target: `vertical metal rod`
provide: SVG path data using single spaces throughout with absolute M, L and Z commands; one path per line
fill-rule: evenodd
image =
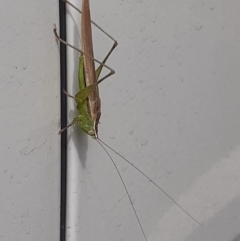
M 60 181 L 61 185 L 60 190 L 61 194 L 60 195 L 60 241 L 66 241 L 66 211 L 67 189 L 67 131 L 61 134 L 61 174 Z M 63 89 L 67 90 L 67 54 L 66 45 L 60 43 L 60 76 L 61 82 L 60 86 L 61 106 L 61 129 L 67 125 L 67 98 L 65 94 L 63 94 Z M 60 36 L 61 38 L 66 40 L 66 3 L 61 0 L 59 0 L 59 14 Z

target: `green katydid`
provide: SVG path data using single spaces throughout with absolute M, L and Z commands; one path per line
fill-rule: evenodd
M 64 1 L 82 14 L 82 24 L 81 28 L 82 50 L 77 48 L 63 40 L 58 36 L 56 28 L 54 29 L 54 33 L 58 41 L 80 52 L 78 78 L 80 91 L 74 96 L 69 95 L 65 90 L 64 93 L 68 96 L 75 99 L 77 105 L 77 109 L 79 113 L 69 125 L 61 130 L 60 133 L 62 132 L 72 125 L 76 124 L 86 133 L 96 140 L 101 146 L 110 158 L 118 173 L 128 197 L 137 220 L 146 241 L 147 240 L 146 236 L 130 197 L 128 191 L 120 173 L 115 163 L 105 147 L 110 149 L 138 171 L 162 192 L 185 213 L 196 222 L 202 226 L 203 225 L 194 218 L 184 209 L 170 196 L 151 179 L 147 176 L 138 168 L 104 142 L 98 138 L 98 125 L 101 114 L 101 103 L 99 95 L 98 85 L 104 80 L 115 73 L 114 70 L 109 67 L 105 64 L 108 58 L 117 45 L 117 41 L 115 40 L 100 27 L 96 23 L 91 20 L 89 6 L 89 0 L 82 0 L 82 12 L 72 4 L 66 0 Z M 91 23 L 92 23 L 115 42 L 102 62 L 99 61 L 94 58 L 93 49 Z M 104 66 L 111 71 L 108 74 L 101 78 L 99 77 Z M 95 70 L 94 61 L 100 64 L 98 68 Z

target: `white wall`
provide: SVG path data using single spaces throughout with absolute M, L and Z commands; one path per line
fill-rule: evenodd
M 171 1 L 167 0 L 145 0 L 139 1 L 107 0 L 101 1 L 91 0 L 92 18 L 117 39 L 120 44 L 108 62 L 116 71 L 116 75 L 101 84 L 102 114 L 99 136 L 144 171 L 193 216 L 202 223 L 204 228 L 197 224 L 187 216 L 174 204 L 147 181 L 118 158 L 114 156 L 122 172 L 149 241 L 164 240 L 172 241 L 176 240 L 233 241 L 240 235 L 239 228 L 240 202 L 239 196 L 240 190 L 240 137 L 239 133 L 240 113 L 240 70 L 239 65 L 240 43 L 239 18 L 240 4 L 238 0 L 229 1 L 219 0 L 192 1 L 188 0 Z M 98 240 L 144 240 L 118 176 L 108 157 L 95 141 L 83 135 L 75 126 L 69 132 L 69 158 L 68 241 L 83 240 L 87 241 Z M 111 41 L 94 30 L 95 56 L 101 60 L 111 45 Z M 68 92 L 74 95 L 77 91 L 77 63 L 78 53 L 69 56 L 69 67 L 69 78 L 75 81 L 69 84 Z M 79 17 L 74 11 L 69 16 L 69 41 L 79 46 L 79 34 L 75 25 L 71 28 L 71 21 L 75 15 L 75 23 L 79 24 Z M 74 102 L 70 100 L 69 122 L 74 116 Z
M 240 147 L 239 126 L 240 120 L 239 47 L 239 1 L 185 1 L 129 1 L 105 0 L 100 3 L 96 0 L 91 0 L 92 17 L 119 41 L 119 46 L 108 62 L 116 71 L 116 75 L 101 84 L 102 114 L 99 134 L 101 138 L 127 157 L 151 177 L 194 217 L 202 223 L 204 227 L 199 226 L 147 181 L 116 157 L 138 212 L 148 240 L 219 240 L 235 241 L 239 239 L 239 194 L 240 188 L 239 167 Z M 0 185 L 1 201 L 0 240 L 59 240 L 59 137 L 57 133 L 59 125 L 59 51 L 52 33 L 52 23 L 58 23 L 58 3 L 54 1 L 5 1 L 1 6 L 0 14 L 1 84 L 1 166 Z M 136 221 L 120 181 L 112 165 L 103 151 L 92 139 L 83 135 L 76 127 L 69 131 L 69 163 L 68 240 L 144 240 Z M 96 32 L 95 37 L 95 55 L 101 60 L 112 42 Z M 74 66 L 70 61 L 69 76 L 75 83 L 69 83 L 69 92 L 74 94 L 76 90 L 76 76 L 77 65 L 76 60 Z M 76 29 L 72 29 L 74 41 L 77 45 L 78 36 Z M 74 112 L 69 110 L 69 118 L 74 117 Z M 68 59 L 78 59 L 76 54 Z
M 0 240 L 8 241 L 59 240 L 59 225 L 60 155 L 60 139 L 57 133 L 59 128 L 59 105 L 60 101 L 59 92 L 59 50 L 52 32 L 53 23 L 58 23 L 58 1 L 31 1 L 24 0 L 20 1 L 8 0 L 1 3 L 0 14 L 0 84 L 1 93 L 0 98 L 0 103 L 1 163 L 0 188 L 1 201 L 0 210 Z

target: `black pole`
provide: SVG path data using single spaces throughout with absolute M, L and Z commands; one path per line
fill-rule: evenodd
M 60 208 L 60 241 L 66 241 L 66 209 L 67 187 L 67 131 L 64 131 L 61 135 L 61 180 Z M 61 129 L 67 126 L 67 100 L 66 95 L 63 94 L 63 89 L 67 90 L 67 69 L 66 46 L 60 43 L 60 76 L 61 82 L 60 86 L 61 106 Z M 59 0 L 59 9 L 60 37 L 66 41 L 66 6 L 64 0 Z

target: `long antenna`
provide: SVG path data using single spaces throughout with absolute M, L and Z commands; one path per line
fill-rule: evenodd
M 96 140 L 98 143 L 103 149 L 109 157 L 113 164 L 120 178 L 124 188 L 129 200 L 133 210 L 135 214 L 135 216 L 140 227 L 146 241 L 147 241 L 147 238 L 144 231 L 139 218 L 133 204 L 129 193 L 125 184 L 118 168 L 117 167 L 117 166 L 113 159 L 110 155 L 106 149 L 103 145 L 104 144 L 100 139 L 96 139 Z
M 107 147 L 116 154 L 124 160 L 129 164 L 136 170 L 140 173 L 154 185 L 163 193 L 175 204 L 188 216 L 197 223 L 201 226 L 205 226 L 198 221 L 190 214 L 181 206 L 165 191 L 151 179 L 145 174 L 137 167 L 128 160 L 123 156 L 108 145 L 100 139 L 98 137 L 98 141 L 100 142 Z

